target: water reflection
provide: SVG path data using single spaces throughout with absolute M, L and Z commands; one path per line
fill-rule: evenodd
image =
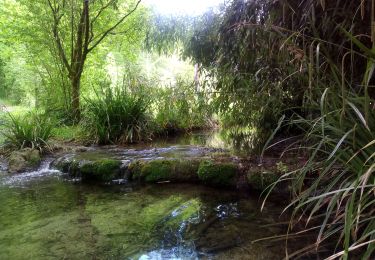
M 202 146 L 220 149 L 228 150 L 235 154 L 248 154 L 260 149 L 258 148 L 261 147 L 261 140 L 254 129 L 246 127 L 240 128 L 233 128 L 214 131 L 203 131 L 190 133 L 188 134 L 171 137 L 158 139 L 155 139 L 152 143 L 133 146 L 136 148 L 142 147 L 149 148 L 166 147 L 174 145 Z
M 265 215 L 259 212 L 257 200 L 239 198 L 236 193 L 219 191 L 205 187 L 186 185 L 177 185 L 147 186 L 143 187 L 118 185 L 114 186 L 87 186 L 64 181 L 58 178 L 44 176 L 38 181 L 30 181 L 21 186 L 0 186 L 0 259 L 25 259 L 76 258 L 91 259 L 95 257 L 101 259 L 192 259 L 224 256 L 229 253 L 239 255 L 244 254 L 237 246 L 246 247 L 251 245 L 250 241 L 272 233 L 266 228 L 261 228 L 263 224 L 275 223 L 278 218 L 277 212 L 270 211 Z M 267 250 L 268 254 L 279 254 L 284 248 L 276 246 L 274 251 Z M 260 247 L 256 254 L 263 255 L 264 248 Z

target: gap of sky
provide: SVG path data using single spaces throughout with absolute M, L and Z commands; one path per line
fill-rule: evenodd
M 144 0 L 144 3 L 153 7 L 158 13 L 165 15 L 174 15 L 178 14 L 185 15 L 199 15 L 203 13 L 208 9 L 212 7 L 216 7 L 225 1 L 223 0 Z

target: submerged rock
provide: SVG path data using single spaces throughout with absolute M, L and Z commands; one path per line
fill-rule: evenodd
M 17 151 L 13 151 L 10 155 L 8 161 L 9 164 L 8 169 L 9 172 L 14 173 L 30 170 L 35 168 L 39 166 L 41 161 L 40 153 L 39 150 L 35 149 L 28 148 L 24 148 L 24 149 Z

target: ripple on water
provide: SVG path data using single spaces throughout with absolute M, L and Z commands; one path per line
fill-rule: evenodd
M 49 159 L 44 160 L 38 169 L 34 171 L 20 173 L 14 174 L 4 174 L 2 178 L 0 180 L 0 186 L 17 187 L 21 187 L 31 182 L 32 181 L 36 181 L 44 177 L 52 177 L 58 176 L 62 174 L 59 170 L 51 169 L 49 167 L 52 160 L 53 159 L 47 158 Z
M 282 243 L 251 244 L 253 240 L 276 234 L 282 230 L 264 227 L 277 221 L 280 208 L 276 205 L 271 205 L 271 209 L 264 214 L 259 211 L 259 205 L 256 199 L 239 197 L 237 193 L 213 189 L 201 186 L 174 184 L 129 187 L 125 185 L 101 186 L 79 184 L 63 181 L 58 178 L 48 178 L 58 173 L 38 171 L 34 173 L 23 173 L 18 182 L 29 184 L 24 188 L 17 185 L 0 186 L 0 259 L 64 259 L 94 259 L 202 259 L 277 259 L 285 251 Z M 8 183 L 18 183 L 9 177 Z

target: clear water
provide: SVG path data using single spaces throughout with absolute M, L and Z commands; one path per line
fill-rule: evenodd
M 199 259 L 226 259 L 230 256 L 234 259 L 272 259 L 279 258 L 283 252 L 284 244 L 267 242 L 252 244 L 253 240 L 280 233 L 281 229 L 272 225 L 279 220 L 278 216 L 280 208 L 273 204 L 269 204 L 263 213 L 259 212 L 259 204 L 257 200 L 241 197 L 231 191 L 220 191 L 200 186 L 163 184 L 152 186 L 135 187 L 128 185 L 102 186 L 88 186 L 65 179 L 59 172 L 44 171 L 19 175 L 15 177 L 3 175 L 0 182 L 0 259 Z
M 283 205 L 269 202 L 261 213 L 259 210 L 261 201 L 256 197 L 248 197 L 235 192 L 194 185 L 161 184 L 149 186 L 134 186 L 130 184 L 114 185 L 86 185 L 68 178 L 58 171 L 49 169 L 50 160 L 46 160 L 38 171 L 11 175 L 0 171 L 0 259 L 182 259 L 282 259 L 285 254 L 285 242 L 281 240 L 274 242 L 267 240 L 255 243 L 257 239 L 284 234 L 283 226 L 276 223 L 286 220 L 279 217 Z M 104 148 L 108 152 L 127 157 L 151 157 L 159 155 L 184 156 L 204 154 L 205 150 L 196 149 L 195 145 L 214 147 L 223 147 L 215 136 L 194 135 L 189 137 L 159 142 L 130 149 L 111 147 Z M 297 241 L 291 245 L 296 248 L 302 247 L 305 241 Z M 176 147 L 176 143 L 183 146 Z

